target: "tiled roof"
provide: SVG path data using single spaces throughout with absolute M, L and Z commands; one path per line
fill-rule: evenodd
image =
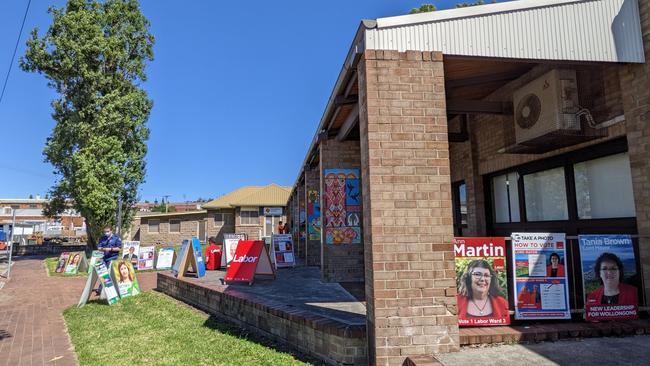
M 291 187 L 285 187 L 274 184 L 264 186 L 246 186 L 218 198 L 203 205 L 202 208 L 207 209 L 229 208 L 245 206 L 285 206 L 291 191 Z

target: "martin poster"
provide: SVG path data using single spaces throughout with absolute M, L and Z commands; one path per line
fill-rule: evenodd
M 457 289 L 458 321 L 460 326 L 481 326 L 504 325 L 510 324 L 508 300 L 506 262 L 506 245 L 503 237 L 456 237 L 454 241 L 455 263 Z

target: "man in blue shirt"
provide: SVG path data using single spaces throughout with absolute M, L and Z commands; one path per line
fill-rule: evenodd
M 113 234 L 111 226 L 108 225 L 103 228 L 104 235 L 99 239 L 98 249 L 104 253 L 103 260 L 107 267 L 109 266 L 109 262 L 118 258 L 122 243 L 119 237 Z

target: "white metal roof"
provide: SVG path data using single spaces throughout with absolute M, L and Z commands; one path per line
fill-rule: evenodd
M 395 50 L 440 51 L 444 54 L 453 55 L 523 59 L 560 60 L 607 62 L 645 62 L 639 15 L 638 0 L 523 0 L 377 19 L 375 28 L 367 29 L 365 33 L 365 49 Z

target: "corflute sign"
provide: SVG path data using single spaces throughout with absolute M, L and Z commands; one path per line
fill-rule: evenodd
M 238 245 L 228 268 L 224 279 L 226 283 L 239 282 L 247 282 L 250 286 L 253 282 L 255 275 L 274 275 L 274 273 L 268 252 L 263 242 L 259 240 L 241 240 Z

